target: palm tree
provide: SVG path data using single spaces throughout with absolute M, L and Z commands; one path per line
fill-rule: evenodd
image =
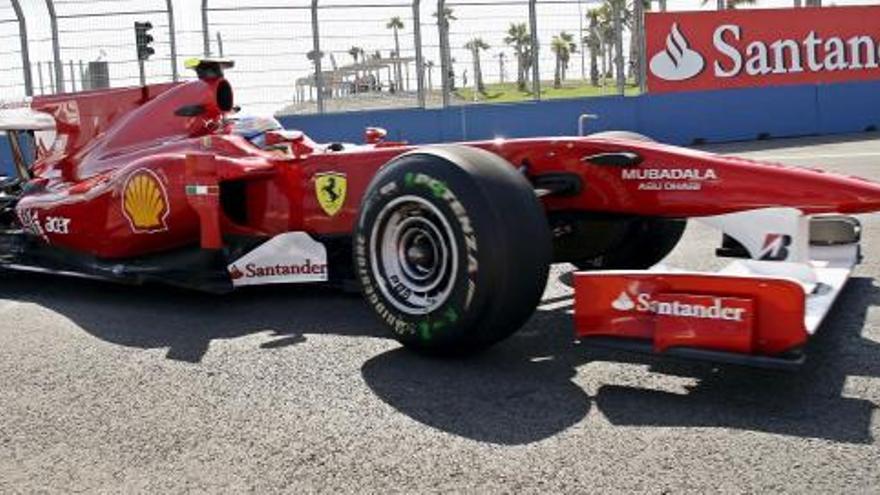
M 322 51 L 310 50 L 306 55 L 307 59 L 313 64 L 317 67 L 318 61 L 324 57 L 326 54 Z M 316 76 L 314 83 L 318 91 L 324 90 L 324 88 L 318 87 L 318 81 Z M 310 90 L 310 98 L 311 96 L 311 88 Z
M 485 94 L 485 87 L 482 75 L 481 64 L 481 60 L 480 51 L 487 50 L 491 47 L 482 38 L 476 37 L 464 45 L 465 48 L 471 51 L 473 63 L 474 77 L 476 87 L 478 92 Z
M 588 33 L 583 40 L 584 44 L 590 47 L 591 55 L 591 82 L 597 85 L 599 71 L 597 58 L 601 58 L 602 73 L 605 78 L 613 72 L 616 57 L 621 57 L 624 55 L 615 53 L 618 34 L 615 30 L 614 23 L 614 10 L 615 4 L 620 8 L 621 30 L 628 30 L 633 34 L 632 40 L 636 39 L 633 27 L 635 23 L 633 2 L 642 1 L 646 11 L 651 9 L 651 0 L 604 0 L 601 6 L 588 12 L 586 16 L 589 22 Z M 638 43 L 630 42 L 630 71 L 634 71 L 635 67 L 632 63 L 639 55 L 640 48 Z M 666 0 L 660 0 L 660 11 L 666 11 Z M 704 4 L 710 0 L 702 0 Z M 753 2 L 758 0 L 744 0 Z
M 571 54 L 576 52 L 576 45 L 572 34 L 562 31 L 559 35 L 553 36 L 551 44 L 551 50 L 555 55 L 554 88 L 558 89 L 562 86 L 562 82 L 566 76 L 566 71 L 570 60 Z
M 364 51 L 362 47 L 352 46 L 347 53 L 353 58 L 354 64 L 356 67 L 358 66 Z M 355 79 L 360 79 L 360 70 L 355 69 Z
M 357 65 L 359 61 L 359 58 L 363 51 L 363 49 L 359 47 L 355 46 L 352 46 L 348 51 L 347 53 L 352 57 L 355 65 Z
M 588 34 L 584 40 L 584 44 L 590 49 L 590 81 L 593 86 L 598 86 L 599 82 L 599 75 L 598 58 L 602 55 L 602 42 L 599 29 L 600 19 L 600 13 L 597 9 L 593 9 L 586 15 L 589 22 Z
M 630 76 L 634 79 L 636 87 L 640 85 L 641 71 L 640 63 L 645 63 L 639 61 L 643 60 L 642 53 L 642 48 L 639 42 L 637 30 L 639 23 L 634 15 L 629 16 L 629 27 L 631 35 L 630 50 Z M 643 5 L 643 12 L 649 12 L 652 8 L 651 0 L 633 0 L 633 2 L 637 1 L 641 1 Z M 641 23 L 641 29 L 644 33 L 644 16 Z
M 313 63 L 314 65 L 318 59 L 322 59 L 323 58 L 325 54 L 321 51 L 311 50 L 306 55 L 307 59 Z
M 450 7 L 444 7 L 444 13 L 443 17 L 447 22 L 448 24 L 448 21 L 457 20 L 457 16 L 456 18 L 454 14 L 454 9 Z M 433 17 L 438 18 L 438 14 L 436 11 L 433 15 Z
M 505 63 L 507 56 L 505 52 L 498 52 L 495 57 L 499 60 L 499 71 L 500 83 L 503 84 L 505 83 L 506 72 L 505 67 Z
M 517 59 L 517 84 L 520 91 L 525 91 L 528 72 L 528 67 L 531 66 L 531 36 L 525 22 L 521 23 L 511 23 L 507 31 L 507 35 L 504 39 L 504 43 L 512 46 Z
M 374 63 L 370 65 L 376 68 L 371 70 L 374 71 L 373 78 L 375 79 L 377 90 L 381 90 L 382 65 L 379 63 L 382 59 L 382 55 L 379 50 L 375 50 L 372 54 L 369 55 L 369 61 Z M 367 61 L 366 57 L 364 60 Z
M 602 6 L 597 9 L 599 18 L 599 36 L 602 42 L 604 55 L 603 60 L 603 74 L 608 78 L 614 70 L 615 62 L 619 56 L 622 60 L 623 53 L 615 53 L 616 45 L 618 34 L 615 29 L 614 24 L 614 2 L 620 6 L 621 25 L 622 29 L 630 28 L 632 21 L 632 16 L 629 10 L 625 8 L 625 0 L 605 0 Z
M 612 9 L 609 3 L 605 2 L 598 8 L 595 11 L 598 18 L 597 33 L 600 46 L 601 60 L 601 75 L 603 80 L 609 76 L 612 57 L 610 52 L 613 48 L 613 42 L 615 35 L 613 21 Z
M 443 32 L 448 33 L 450 21 L 457 20 L 457 18 L 454 14 L 454 9 L 449 7 L 444 7 L 442 14 L 439 11 L 432 14 L 438 21 L 438 28 Z M 448 64 L 448 74 L 449 88 L 444 88 L 444 93 L 455 89 L 455 77 L 453 63 L 454 61 L 451 57 L 448 45 L 444 53 L 441 53 L 441 68 L 445 60 Z
M 453 92 L 456 88 L 456 80 L 455 65 L 457 61 L 455 57 L 449 57 L 449 86 L 450 84 L 449 90 Z
M 395 16 L 390 19 L 386 25 L 386 29 L 391 29 L 393 32 L 395 47 L 394 57 L 399 60 L 395 63 L 395 73 L 396 85 L 398 89 L 402 89 L 402 78 L 401 65 L 399 61 L 400 55 L 399 31 L 405 28 L 405 25 L 399 16 Z
M 427 81 L 428 91 L 432 91 L 433 87 L 432 80 L 432 72 L 435 65 L 434 61 L 429 60 L 424 63 L 424 67 L 428 72 L 427 77 Z

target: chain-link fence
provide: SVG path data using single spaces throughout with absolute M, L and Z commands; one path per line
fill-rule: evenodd
M 55 0 L 46 2 L 50 23 L 57 23 L 57 29 L 53 29 L 53 59 L 45 62 L 47 79 L 54 79 L 54 89 L 59 92 L 113 86 L 130 86 L 138 84 L 139 74 L 133 27 L 134 21 L 149 22 L 154 26 L 151 34 L 155 39 L 153 46 L 156 52 L 146 67 L 147 82 L 160 82 L 178 79 L 175 31 L 173 25 L 173 2 L 164 0 Z
M 146 68 L 147 82 L 161 82 L 178 79 L 179 55 L 177 51 L 174 0 L 7 0 L 9 6 L 0 5 L 0 57 L 9 57 L 0 70 L 0 99 L 14 98 L 19 92 L 26 96 L 137 85 L 139 77 L 133 26 L 135 21 L 151 23 L 156 53 Z M 11 73 L 21 73 L 21 78 L 12 77 Z M 186 6 L 191 2 L 177 2 Z
M 23 97 L 32 93 L 33 83 L 29 69 L 30 63 L 28 50 L 29 40 L 24 14 L 18 0 L 13 0 L 6 5 L 0 4 L 0 94 L 12 99 Z
M 133 22 L 152 22 L 155 54 L 145 65 L 148 83 L 193 77 L 180 70 L 186 57 L 219 56 L 235 59 L 237 67 L 229 73 L 240 103 L 248 112 L 285 114 L 404 107 L 429 107 L 539 99 L 638 93 L 644 82 L 643 11 L 750 6 L 749 0 L 665 0 L 447 0 L 264 0 L 248 4 L 234 0 L 0 0 L 0 99 L 138 84 L 138 69 Z M 791 0 L 796 4 L 815 5 L 818 0 Z
M 202 0 L 202 23 L 205 53 L 230 57 L 240 64 L 231 75 L 242 103 L 281 113 L 333 112 L 377 108 L 450 106 L 478 102 L 506 102 L 545 98 L 587 96 L 638 92 L 638 77 L 628 60 L 639 52 L 623 53 L 623 47 L 633 46 L 628 33 L 632 30 L 622 0 L 595 1 L 583 0 L 392 0 L 358 3 L 347 0 L 262 1 L 259 5 L 246 5 L 230 0 Z M 591 50 L 589 12 L 596 10 L 604 11 L 593 30 L 604 41 L 595 60 L 580 53 Z M 619 5 L 623 22 L 614 30 L 610 13 Z M 589 79 L 591 67 L 599 76 Z

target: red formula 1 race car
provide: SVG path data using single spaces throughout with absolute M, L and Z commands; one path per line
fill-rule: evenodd
M 8 269 L 42 271 L 132 283 L 155 281 L 220 293 L 252 285 L 357 281 L 369 304 L 398 340 L 412 348 L 437 355 L 481 350 L 515 332 L 532 315 L 544 291 L 551 262 L 571 262 L 583 270 L 574 275 L 577 337 L 602 343 L 679 355 L 772 366 L 798 364 L 800 348 L 821 322 L 859 258 L 859 224 L 841 215 L 880 211 L 880 185 L 855 178 L 716 155 L 658 144 L 631 133 L 605 133 L 585 137 L 500 140 L 433 146 L 414 146 L 386 141 L 382 129 L 367 129 L 365 145 L 315 143 L 301 132 L 282 129 L 274 120 L 235 118 L 232 86 L 222 77 L 227 61 L 205 60 L 194 66 L 200 79 L 184 83 L 41 97 L 0 113 L 0 130 L 8 131 L 18 174 L 0 181 L 0 265 Z M 701 219 L 724 233 L 721 254 L 741 258 L 717 275 L 652 268 L 680 241 L 687 219 Z M 29 140 L 36 158 L 27 160 Z

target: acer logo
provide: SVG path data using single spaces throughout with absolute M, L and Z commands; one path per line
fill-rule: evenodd
M 714 297 L 710 304 L 689 303 L 685 301 L 686 297 L 682 296 L 683 301 L 655 301 L 650 293 L 640 293 L 634 296 L 630 295 L 627 291 L 623 291 L 611 304 L 612 308 L 621 312 L 636 312 L 667 316 L 740 322 L 745 320 L 747 309 L 742 307 L 732 307 L 725 304 L 724 298 Z
M 47 217 L 44 227 L 45 232 L 63 235 L 69 234 L 71 219 L 63 217 Z

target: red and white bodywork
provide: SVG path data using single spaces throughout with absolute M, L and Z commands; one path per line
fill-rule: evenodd
M 781 368 L 800 364 L 803 360 L 802 347 L 818 329 L 861 257 L 858 221 L 850 217 L 825 216 L 811 219 L 794 208 L 777 208 L 701 218 L 701 222 L 718 229 L 741 245 L 748 257 L 734 261 L 716 273 L 677 270 L 661 265 L 642 271 L 582 272 L 575 274 L 575 319 L 578 338 L 603 344 L 695 358 Z
M 76 274 L 140 284 L 151 279 L 220 293 L 249 285 L 323 282 L 351 274 L 352 247 L 375 178 L 417 154 L 460 183 L 448 205 L 450 216 L 437 224 L 447 227 L 449 242 L 443 246 L 453 260 L 468 259 L 467 268 L 437 278 L 444 283 L 461 283 L 468 295 L 452 312 L 440 313 L 451 290 L 422 298 L 428 318 L 419 321 L 421 308 L 405 315 L 409 321 L 390 318 L 385 306 L 373 305 L 386 322 L 410 330 L 420 325 L 425 341 L 434 329 L 456 327 L 457 337 L 466 343 L 469 332 L 492 326 L 478 319 L 489 313 L 501 324 L 513 325 L 492 303 L 471 318 L 458 317 L 469 309 L 473 294 L 485 290 L 486 302 L 504 291 L 492 285 L 522 266 L 495 266 L 508 258 L 522 224 L 507 228 L 502 241 L 477 243 L 477 239 L 499 239 L 493 201 L 515 189 L 536 233 L 524 243 L 544 243 L 546 256 L 532 259 L 520 252 L 521 265 L 534 261 L 533 284 L 539 289 L 516 288 L 529 297 L 510 297 L 504 303 L 515 310 L 519 300 L 538 299 L 551 262 L 577 262 L 622 250 L 633 225 L 643 221 L 678 222 L 680 219 L 698 219 L 721 230 L 740 259 L 716 274 L 677 271 L 660 267 L 648 271 L 595 271 L 575 274 L 577 338 L 648 349 L 650 351 L 776 366 L 800 362 L 797 352 L 817 329 L 859 258 L 858 224 L 847 218 L 826 216 L 880 211 L 880 185 L 858 178 L 663 145 L 639 139 L 599 136 L 501 139 L 456 144 L 457 151 L 385 141 L 381 129 L 367 129 L 364 145 L 315 143 L 302 132 L 282 129 L 266 132 L 264 147 L 233 132 L 235 105 L 231 85 L 222 77 L 223 64 L 204 61 L 198 81 L 33 98 L 14 113 L 0 112 L 0 131 L 52 132 L 54 138 L 44 142 L 38 136 L 36 159 L 26 167 L 19 160 L 18 178 L 0 182 L 0 267 Z M 442 178 L 410 174 L 373 191 L 374 196 L 414 187 L 409 197 L 419 197 L 424 205 L 452 190 Z M 383 256 L 417 264 L 438 263 L 428 249 L 376 249 Z M 586 241 L 590 248 L 573 256 L 559 256 L 564 236 Z M 393 296 L 409 297 L 396 281 L 378 281 Z M 439 218 L 446 210 L 410 206 L 410 212 Z M 507 185 L 490 196 L 484 191 L 505 179 Z M 472 261 L 479 244 L 482 265 Z M 493 278 L 478 270 L 493 265 Z

